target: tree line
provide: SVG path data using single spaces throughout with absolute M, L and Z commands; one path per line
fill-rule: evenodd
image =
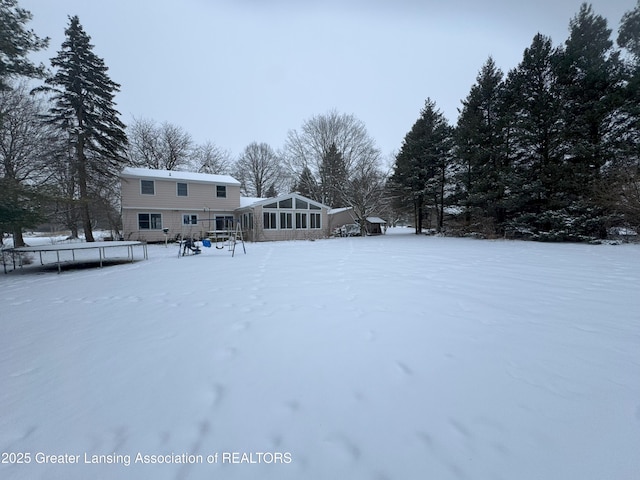
M 432 100 L 428 99 L 412 129 L 407 133 L 397 158 L 389 184 L 397 207 L 413 213 L 418 233 L 426 220 L 437 230 L 455 227 L 462 231 L 550 240 L 583 240 L 605 238 L 612 227 L 640 226 L 640 7 L 640 2 L 622 17 L 615 45 L 606 20 L 585 3 L 569 24 L 569 35 L 564 44 L 554 47 L 551 38 L 538 33 L 523 54 L 522 61 L 505 75 L 490 57 L 482 67 L 467 97 L 463 100 L 456 126 L 449 125 Z
M 0 231 L 13 233 L 15 245 L 23 244 L 22 230 L 47 222 L 61 225 L 77 236 L 82 229 L 87 241 L 92 241 L 95 226 L 120 231 L 118 173 L 126 166 L 232 175 L 240 181 L 244 196 L 267 197 L 294 191 L 333 207 L 351 206 L 359 219 L 374 214 L 391 220 L 410 218 L 419 233 L 426 227 L 494 235 L 520 234 L 542 239 L 568 240 L 603 237 L 610 225 L 640 225 L 639 141 L 640 137 L 640 3 L 622 18 L 615 49 L 607 23 L 585 3 L 570 23 L 570 36 L 563 45 L 554 47 L 550 38 L 536 34 L 519 65 L 505 75 L 489 57 L 460 109 L 456 126 L 450 125 L 431 99 L 427 99 L 417 121 L 406 135 L 389 173 L 381 165 L 382 156 L 362 121 L 351 115 L 332 111 L 306 119 L 299 130 L 290 130 L 282 149 L 276 150 L 266 143 L 252 142 L 236 158 L 212 142 L 197 144 L 183 128 L 167 122 L 135 117 L 127 127 L 122 122 L 114 100 L 120 86 L 110 78 L 104 60 L 98 57 L 77 16 L 69 17 L 65 38 L 51 65 L 54 73 L 29 61 L 28 54 L 48 47 L 48 41 L 27 28 L 32 14 L 18 6 L 17 0 L 0 0 L 0 160 Z M 33 79 L 42 79 L 42 86 L 30 88 Z

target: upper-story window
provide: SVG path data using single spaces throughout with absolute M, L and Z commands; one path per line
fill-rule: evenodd
M 187 183 L 177 183 L 177 196 L 184 196 L 184 197 L 188 196 L 188 187 Z
M 226 186 L 222 185 L 217 185 L 216 188 L 216 197 L 219 198 L 226 198 L 227 194 L 226 190 Z
M 141 180 L 141 194 L 146 195 L 154 195 L 155 193 L 155 188 L 154 181 L 152 180 Z

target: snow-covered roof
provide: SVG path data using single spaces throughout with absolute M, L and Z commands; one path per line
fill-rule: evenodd
M 228 175 L 219 175 L 193 172 L 139 168 L 127 167 L 121 173 L 121 177 L 148 178 L 163 180 L 182 180 L 194 182 L 211 183 L 233 185 L 240 185 L 239 181 Z
M 328 212 L 329 215 L 337 214 L 345 211 L 352 210 L 353 207 L 344 207 L 342 208 L 338 208 L 330 209 Z
M 366 217 L 366 219 L 369 223 L 376 224 L 386 224 L 386 221 L 378 217 Z
M 243 208 L 248 207 L 260 201 L 264 200 L 264 198 L 256 197 L 242 197 L 241 195 L 240 200 L 240 208 Z

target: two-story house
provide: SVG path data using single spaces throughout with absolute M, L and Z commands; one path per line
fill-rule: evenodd
M 223 230 L 233 225 L 234 212 L 240 205 L 240 182 L 230 176 L 177 171 L 157 170 L 138 168 L 125 168 L 121 174 L 121 206 L 124 236 L 126 240 L 140 240 L 150 242 L 164 241 L 165 237 L 164 229 L 168 229 L 167 235 L 172 239 L 178 235 L 203 237 L 206 231 Z

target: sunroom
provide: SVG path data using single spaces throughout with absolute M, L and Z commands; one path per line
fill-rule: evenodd
M 291 193 L 267 199 L 241 198 L 241 207 L 235 211 L 248 241 L 298 240 L 323 238 L 328 237 L 329 227 L 327 214 L 329 207 L 305 197 L 296 193 Z

